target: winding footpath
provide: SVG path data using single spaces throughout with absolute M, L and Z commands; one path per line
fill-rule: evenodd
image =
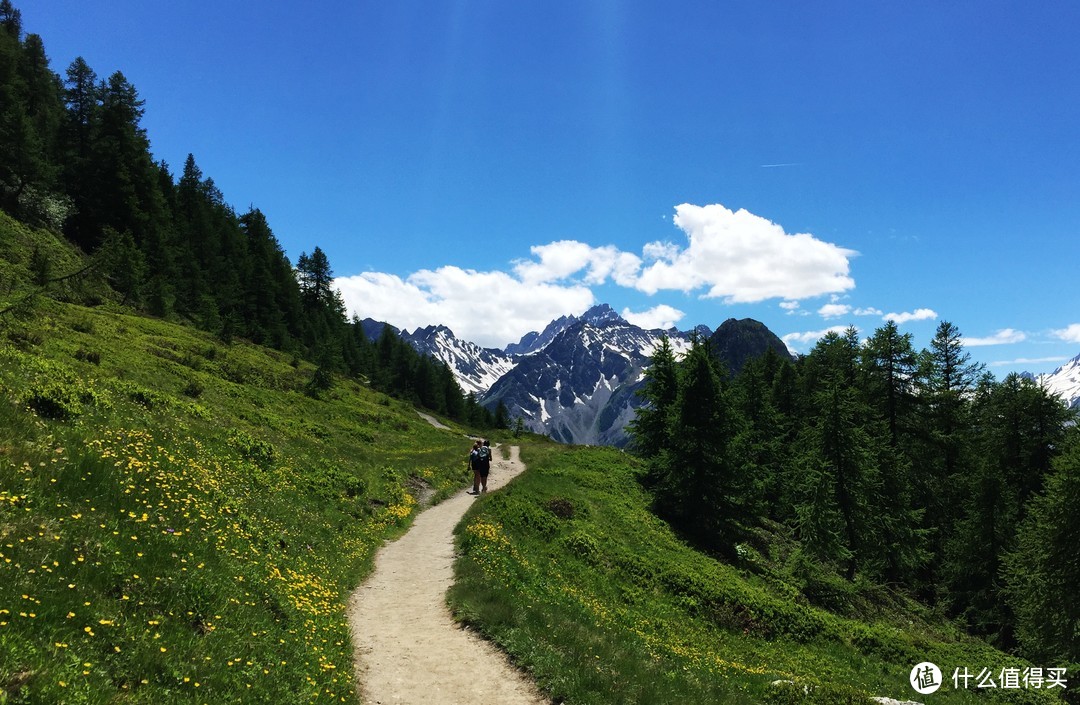
M 383 547 L 376 557 L 375 568 L 369 579 L 353 594 L 349 606 L 349 620 L 355 651 L 360 695 L 366 704 L 476 705 L 542 705 L 547 702 L 518 670 L 511 666 L 501 651 L 453 621 L 444 597 L 453 580 L 453 529 L 476 498 L 465 491 L 421 513 L 405 536 Z M 515 445 L 506 460 L 497 451 L 489 479 L 489 490 L 498 490 L 524 469 Z

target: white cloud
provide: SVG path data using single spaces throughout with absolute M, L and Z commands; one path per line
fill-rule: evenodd
M 965 347 L 970 347 L 989 346 L 1007 344 L 1022 342 L 1028 338 L 1025 333 L 1011 329 L 1001 329 L 993 335 L 988 337 L 978 338 L 972 338 L 966 337 L 962 338 L 962 342 Z
M 643 255 L 645 259 L 655 261 L 673 262 L 679 255 L 680 251 L 679 247 L 673 243 L 656 241 L 648 243 L 643 247 Z
M 1021 358 L 1005 361 L 996 361 L 989 363 L 989 366 L 995 367 L 998 366 L 1009 366 L 1033 364 L 1055 363 L 1067 361 L 1071 358 L 1064 356 L 1052 356 L 1054 357 L 1034 358 Z
M 522 260 L 515 263 L 514 272 L 526 284 L 548 283 L 566 280 L 584 270 L 583 282 L 590 285 L 603 284 L 609 277 L 622 286 L 632 287 L 642 260 L 635 255 L 620 251 L 612 245 L 596 247 L 575 240 L 565 240 L 531 247 L 530 251 L 539 261 Z
M 851 306 L 843 304 L 830 303 L 822 306 L 818 311 L 819 315 L 826 319 L 844 316 L 851 312 Z
M 1063 329 L 1058 329 L 1051 332 L 1053 336 L 1067 342 L 1076 343 L 1080 343 L 1080 323 L 1074 323 Z
M 668 243 L 651 243 L 642 250 L 646 257 L 654 261 L 643 269 L 635 284 L 638 289 L 650 294 L 663 290 L 691 291 L 707 288 L 704 298 L 723 298 L 726 303 L 751 303 L 777 297 L 794 300 L 831 293 L 843 292 L 854 287 L 854 281 L 849 274 L 849 260 L 856 252 L 819 240 L 807 233 L 787 234 L 780 225 L 742 209 L 734 212 L 718 204 L 703 206 L 683 204 L 676 207 L 675 223 L 687 236 L 689 243 L 684 250 Z
M 720 205 L 696 206 L 685 204 L 678 206 L 673 221 L 687 235 L 688 245 L 684 247 L 668 242 L 652 242 L 643 246 L 641 256 L 608 245 L 597 247 L 575 240 L 561 240 L 529 248 L 532 258 L 514 261 L 510 272 L 466 270 L 452 265 L 402 276 L 372 271 L 336 279 L 349 313 L 380 320 L 408 330 L 432 324 L 445 324 L 460 337 L 485 346 L 502 347 L 528 332 L 543 329 L 552 319 L 568 314 L 580 314 L 595 302 L 591 288 L 608 282 L 653 294 L 662 290 L 705 291 L 701 298 L 723 298 L 726 303 L 750 303 L 780 297 L 784 309 L 796 313 L 801 298 L 840 293 L 854 287 L 847 260 L 857 253 L 817 239 L 808 234 L 786 234 L 780 226 L 744 210 L 733 212 Z M 685 316 L 680 310 L 661 304 L 641 313 L 623 312 L 626 318 L 646 327 L 670 327 Z
M 434 324 L 445 324 L 459 337 L 487 347 L 503 347 L 528 332 L 541 330 L 552 320 L 569 313 L 580 314 L 595 302 L 591 290 L 584 286 L 526 282 L 502 272 L 480 272 L 447 266 L 434 270 L 421 270 L 404 279 L 392 274 L 369 272 L 336 279 L 335 284 L 341 291 L 348 313 L 383 321 L 408 330 Z
M 798 347 L 808 348 L 830 332 L 838 333 L 842 335 L 847 332 L 848 326 L 833 326 L 823 330 L 792 333 L 782 336 L 781 339 L 787 346 L 789 350 L 796 351 Z
M 882 316 L 883 320 L 891 320 L 900 325 L 912 321 L 931 320 L 936 319 L 938 315 L 935 311 L 925 308 L 921 308 L 913 312 L 895 313 L 889 313 Z
M 792 316 L 796 315 L 801 316 L 810 316 L 812 312 L 801 309 L 801 304 L 796 301 L 784 301 L 779 304 L 780 308 L 785 311 L 787 315 Z
M 626 308 L 621 312 L 622 317 L 630 323 L 645 329 L 668 329 L 673 327 L 685 316 L 684 312 L 667 305 L 661 304 L 645 311 L 635 313 Z
M 883 312 L 879 309 L 871 307 L 865 308 L 858 308 L 854 309 L 853 313 L 858 316 L 882 316 Z

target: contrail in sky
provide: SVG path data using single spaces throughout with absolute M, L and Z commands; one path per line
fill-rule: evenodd
M 802 164 L 800 163 L 778 163 L 776 164 L 768 164 L 758 165 L 762 168 L 773 168 L 784 167 L 797 166 Z

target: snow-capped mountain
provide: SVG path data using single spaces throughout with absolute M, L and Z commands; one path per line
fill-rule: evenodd
M 464 391 L 476 393 L 486 407 L 493 408 L 502 401 L 512 418 L 521 417 L 527 428 L 564 442 L 624 446 L 628 440 L 626 428 L 642 402 L 637 396 L 653 353 L 662 336 L 667 336 L 677 357 L 689 349 L 692 335 L 709 338 L 714 350 L 733 373 L 742 367 L 746 359 L 771 347 L 784 356 L 788 354 L 784 344 L 762 324 L 748 319 L 726 321 L 714 333 L 706 326 L 698 326 L 688 333 L 677 330 L 647 330 L 629 323 L 605 303 L 587 311 L 579 317 L 570 315 L 552 321 L 543 331 L 529 333 L 503 351 L 481 347 L 458 338 L 446 326 L 430 326 L 399 334 L 420 351 L 448 364 Z
M 1035 380 L 1050 393 L 1063 399 L 1070 408 L 1080 409 L 1080 355 L 1074 358 L 1051 373 L 1038 375 Z
M 515 366 L 511 357 L 500 350 L 481 347 L 473 343 L 457 338 L 449 328 L 440 325 L 417 329 L 411 334 L 406 331 L 401 332 L 402 337 L 422 353 L 427 354 L 447 364 L 455 376 L 459 384 L 465 392 L 474 392 L 479 396 L 486 392 L 500 378 Z
M 575 316 L 570 315 L 561 317 L 548 324 L 542 332 L 530 332 L 524 335 L 518 343 L 511 343 L 506 347 L 505 352 L 510 355 L 528 355 L 539 351 L 552 342 L 557 335 L 578 320 Z
M 521 417 L 530 430 L 547 434 L 563 442 L 611 445 L 624 445 L 628 439 L 625 427 L 641 404 L 635 393 L 640 386 L 651 355 L 663 334 L 668 334 L 677 355 L 689 347 L 687 334 L 642 329 L 627 322 L 607 305 L 600 305 L 573 319 L 544 347 L 518 359 L 515 368 L 498 380 L 483 398 L 485 405 L 505 404 L 512 417 Z

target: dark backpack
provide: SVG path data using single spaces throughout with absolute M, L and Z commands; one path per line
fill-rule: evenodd
M 490 461 L 491 454 L 490 453 L 490 448 L 486 446 L 482 446 L 478 451 L 478 460 L 483 463 L 486 463 Z

